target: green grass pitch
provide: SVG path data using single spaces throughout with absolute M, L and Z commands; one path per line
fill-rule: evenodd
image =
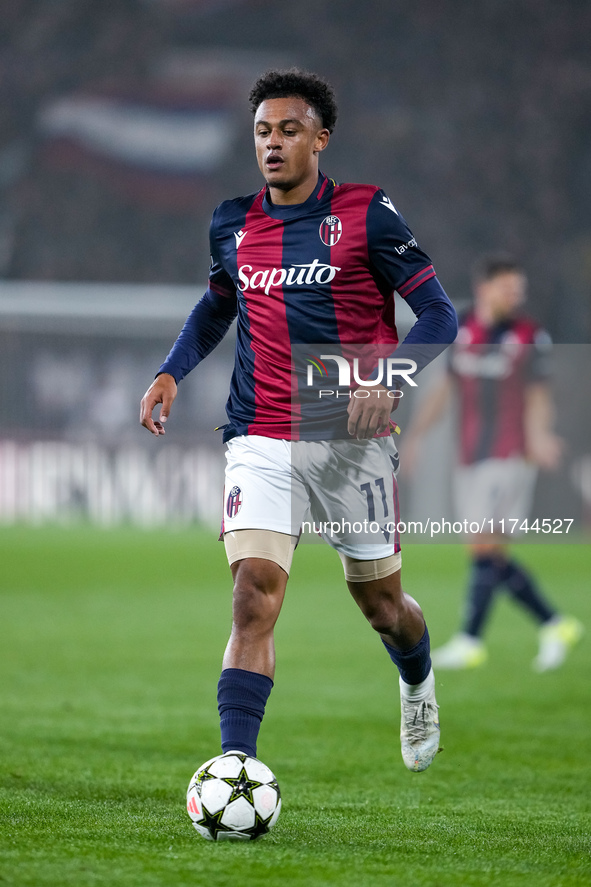
M 278 669 L 259 743 L 259 756 L 274 770 L 282 790 L 284 808 L 273 834 L 253 844 L 209 844 L 196 835 L 184 808 L 186 786 L 196 766 L 220 751 L 215 690 L 230 619 L 230 581 L 223 549 L 213 534 L 196 531 L 102 531 L 83 526 L 75 530 L 4 528 L 0 537 L 0 885 L 180 887 L 360 885 L 370 887 L 477 887 L 481 885 L 571 887 L 591 884 L 591 644 L 590 560 L 588 545 L 521 546 L 516 554 L 534 567 L 554 599 L 585 622 L 588 633 L 561 671 L 538 676 L 530 668 L 536 649 L 536 628 L 502 599 L 489 629 L 490 663 L 477 672 L 437 675 L 444 751 L 425 774 L 407 773 L 400 756 L 397 676 L 385 652 L 347 594 L 337 556 L 325 546 L 306 545 L 299 548 L 277 633 Z M 409 546 L 405 549 L 404 584 L 425 609 L 434 645 L 443 642 L 456 627 L 465 575 L 465 553 L 461 546 Z

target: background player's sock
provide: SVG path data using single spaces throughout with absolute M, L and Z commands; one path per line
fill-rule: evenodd
M 480 636 L 486 619 L 489 613 L 496 589 L 503 581 L 505 562 L 501 562 L 490 557 L 477 557 L 473 561 L 469 584 L 463 627 L 463 633 L 476 637 Z
M 397 667 L 403 682 L 410 685 L 420 685 L 427 677 L 431 669 L 430 640 L 428 631 L 425 624 L 425 631 L 420 641 L 413 647 L 406 651 L 398 651 L 381 639 L 391 659 Z
M 223 669 L 218 685 L 218 709 L 220 717 L 222 751 L 239 750 L 256 758 L 257 739 L 267 700 L 274 683 L 268 676 L 240 669 Z
M 533 578 L 525 569 L 513 562 L 509 562 L 504 565 L 502 580 L 506 586 L 512 598 L 519 602 L 543 623 L 547 622 L 558 615 L 555 610 L 541 594 Z

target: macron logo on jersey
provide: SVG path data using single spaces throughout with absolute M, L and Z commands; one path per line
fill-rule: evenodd
M 237 250 L 243 240 L 247 233 L 246 231 L 241 229 L 240 231 L 234 233 L 236 244 L 236 245 Z
M 315 258 L 312 263 L 292 265 L 289 269 L 283 268 L 275 268 L 257 271 L 250 276 L 248 272 L 253 272 L 253 266 L 245 264 L 241 266 L 238 271 L 242 291 L 257 289 L 263 289 L 268 296 L 271 287 L 288 286 L 298 286 L 316 284 L 325 284 L 330 283 L 341 268 L 323 263 Z
M 395 207 L 391 201 L 388 197 L 384 195 L 381 201 L 381 205 L 387 208 L 397 215 L 399 215 Z

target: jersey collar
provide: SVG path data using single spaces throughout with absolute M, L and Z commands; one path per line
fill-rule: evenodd
M 263 209 L 267 215 L 275 219 L 283 220 L 283 219 L 296 217 L 307 213 L 314 207 L 318 205 L 318 201 L 324 199 L 332 190 L 335 184 L 333 180 L 328 178 L 321 172 L 319 171 L 318 182 L 314 190 L 304 203 L 299 204 L 277 205 L 272 203 L 270 199 L 268 185 L 265 189 L 262 203 Z

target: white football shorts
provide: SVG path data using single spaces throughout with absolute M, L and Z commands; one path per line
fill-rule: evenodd
M 457 468 L 455 490 L 457 518 L 479 525 L 484 533 L 498 532 L 503 525 L 498 522 L 505 520 L 505 530 L 509 526 L 508 521 L 523 521 L 530 515 L 537 475 L 537 468 L 520 457 L 503 459 L 486 459 L 470 465 Z
M 293 441 L 251 435 L 233 438 L 227 444 L 222 533 L 244 529 L 266 529 L 299 537 L 302 530 L 319 535 L 340 553 L 358 560 L 373 560 L 390 556 L 400 551 L 398 494 L 395 475 L 398 465 L 397 450 L 391 436 L 369 440 Z

